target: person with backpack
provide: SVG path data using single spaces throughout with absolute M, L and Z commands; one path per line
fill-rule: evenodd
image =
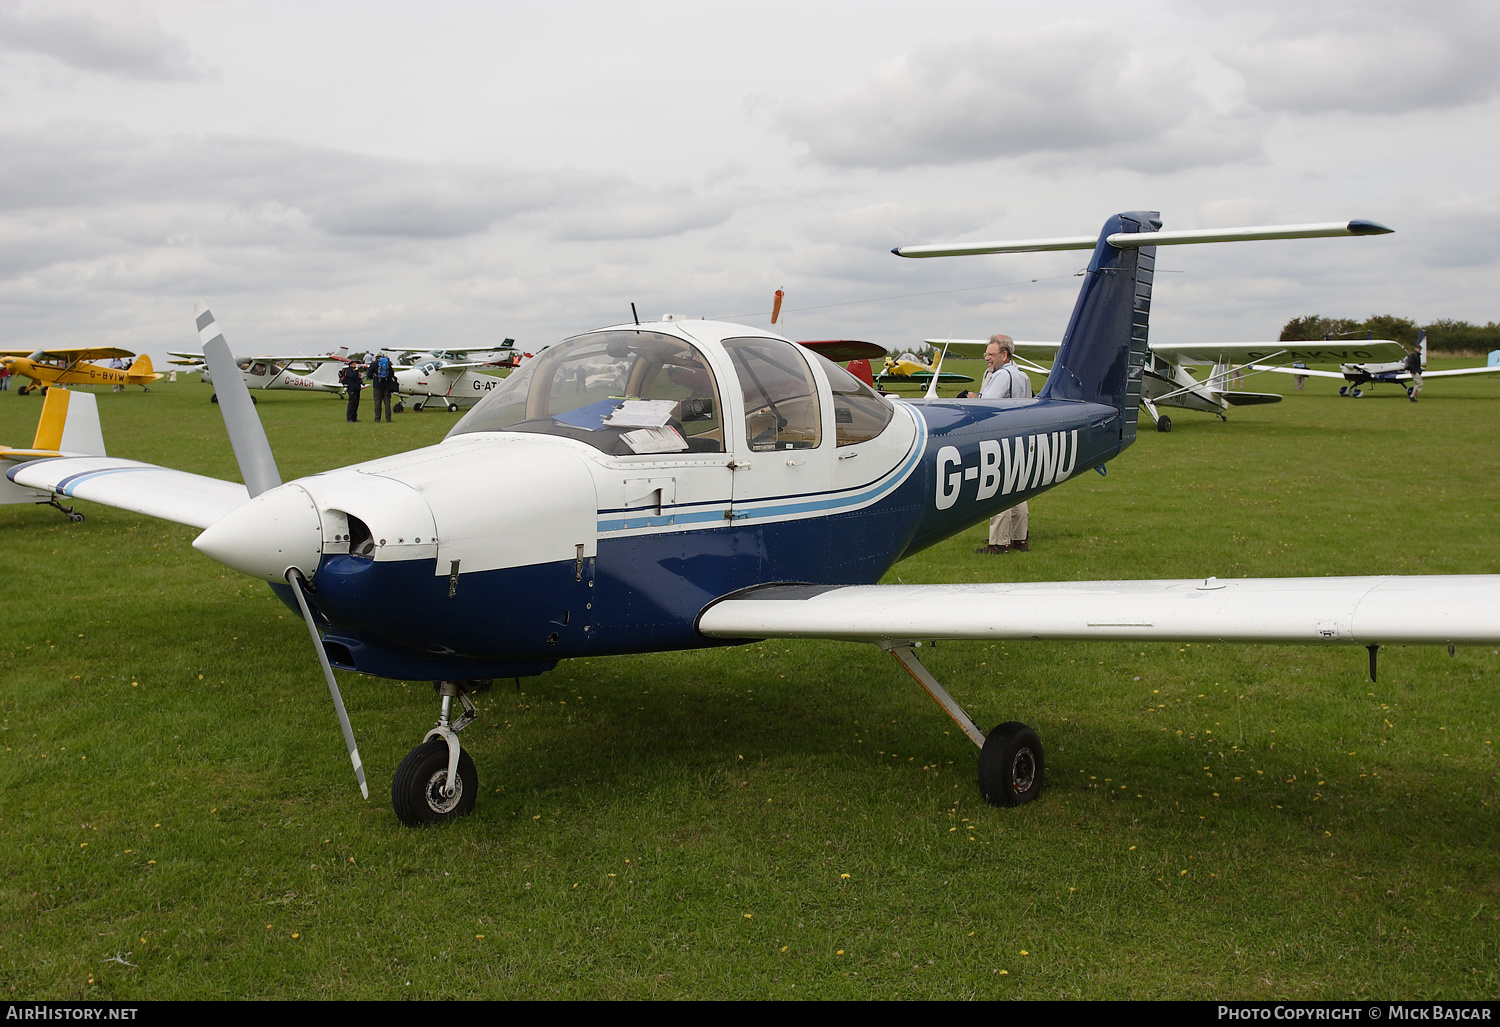
M 375 420 L 378 424 L 382 418 L 382 409 L 387 423 L 392 420 L 391 405 L 391 396 L 398 388 L 393 366 L 388 356 L 381 353 L 370 367 L 375 399 Z

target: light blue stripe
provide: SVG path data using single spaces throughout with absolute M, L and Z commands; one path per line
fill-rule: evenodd
M 134 471 L 158 470 L 156 467 L 123 467 L 84 472 L 66 477 L 53 486 L 53 491 L 58 492 L 70 497 L 75 495 L 75 490 L 78 485 L 98 477 Z

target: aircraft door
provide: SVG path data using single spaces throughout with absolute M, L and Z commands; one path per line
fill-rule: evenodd
M 734 446 L 733 504 L 735 521 L 763 522 L 799 513 L 830 489 L 832 442 L 825 437 L 819 384 L 801 347 L 784 340 L 752 337 L 725 340 L 724 345 L 734 365 L 743 402 L 743 416 Z

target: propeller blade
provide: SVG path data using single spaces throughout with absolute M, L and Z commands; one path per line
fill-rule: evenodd
M 282 483 L 270 446 L 240 371 L 211 312 L 201 304 L 196 304 L 197 323 L 204 354 L 219 400 L 219 405 L 244 482 L 252 498 Z
M 287 575 L 309 631 L 330 691 L 350 757 L 363 797 L 368 800 L 369 796 L 364 770 L 349 718 L 309 606 L 303 591 L 306 580 L 296 568 L 290 568 Z

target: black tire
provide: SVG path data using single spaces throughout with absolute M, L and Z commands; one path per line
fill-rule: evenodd
M 70 523 L 82 523 L 85 519 L 85 514 L 74 512 L 67 513 Z
M 456 413 L 459 409 L 456 403 L 449 403 L 447 408 L 450 413 Z
M 1004 807 L 1020 805 L 1034 800 L 1041 792 L 1044 775 L 1044 754 L 1037 734 L 1024 723 L 1008 722 L 995 727 L 989 734 L 981 750 L 978 768 L 978 783 L 982 797 L 992 805 Z
M 425 404 L 421 402 L 414 402 L 413 407 L 413 412 L 421 412 L 424 408 Z
M 413 749 L 398 766 L 392 781 L 392 804 L 398 819 L 407 826 L 412 827 L 445 822 L 467 815 L 473 809 L 477 795 L 477 770 L 468 752 L 461 749 L 458 764 L 459 792 L 450 799 L 442 794 L 441 789 L 446 783 L 449 755 L 447 743 L 442 738 L 434 738 Z
M 1355 398 L 1359 398 L 1363 396 L 1363 390 L 1356 388 L 1352 388 L 1349 395 Z
M 1343 386 L 1339 388 L 1339 396 L 1347 396 L 1349 393 L 1349 386 Z
M 47 395 L 48 391 L 49 391 L 49 387 L 43 385 L 40 390 L 43 396 Z
M 218 401 L 216 393 L 211 395 L 210 400 L 211 404 L 217 405 Z
M 1158 432 L 1165 433 L 1170 432 L 1172 427 L 1172 423 L 1169 417 L 1162 415 L 1157 422 L 1157 428 Z
M 400 402 L 398 402 L 393 406 L 392 411 L 394 413 L 402 413 L 404 410 L 404 405 Z

